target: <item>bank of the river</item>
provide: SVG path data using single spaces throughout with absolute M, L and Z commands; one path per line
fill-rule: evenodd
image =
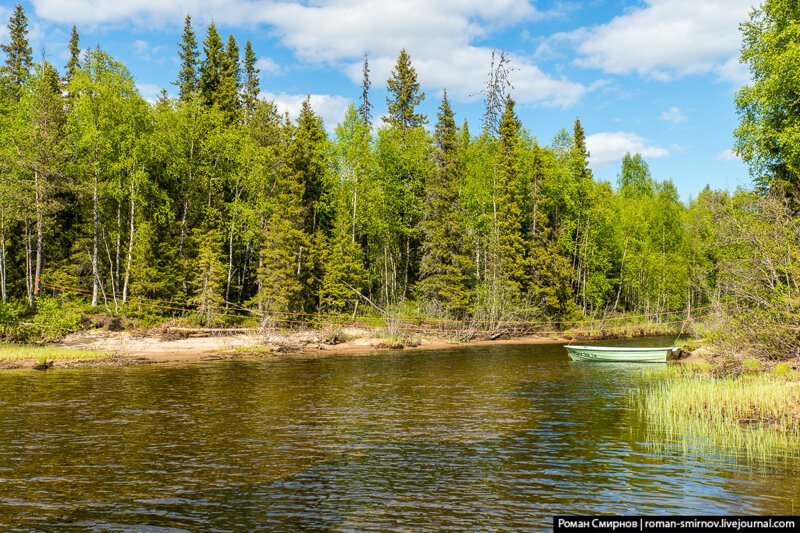
M 194 363 L 221 359 L 286 356 L 290 355 L 319 356 L 365 353 L 388 349 L 433 350 L 466 344 L 458 341 L 427 336 L 398 341 L 364 329 L 346 329 L 335 335 L 317 331 L 308 331 L 273 333 L 265 335 L 221 332 L 201 336 L 163 335 L 138 335 L 127 332 L 92 331 L 71 335 L 59 342 L 33 347 L 0 345 L 0 370 L 39 367 L 46 359 L 50 368 L 77 368 L 175 363 Z M 566 338 L 550 336 L 526 336 L 512 339 L 482 340 L 469 341 L 469 345 L 530 344 L 554 344 L 570 342 Z
M 385 349 L 432 350 L 464 345 L 504 345 L 564 344 L 575 341 L 655 335 L 665 333 L 651 326 L 627 329 L 623 331 L 574 332 L 518 336 L 504 335 L 497 338 L 475 338 L 468 340 L 459 340 L 433 334 L 417 335 L 387 336 L 385 329 L 343 328 L 330 331 L 308 330 L 261 333 L 237 330 L 206 330 L 186 328 L 174 328 L 157 332 L 139 333 L 101 329 L 78 332 L 67 336 L 59 341 L 36 346 L 21 346 L 10 344 L 0 344 L 0 369 L 12 369 L 40 367 L 45 360 L 49 368 L 61 368 L 123 366 L 170 363 L 174 364 L 204 362 L 209 360 L 297 355 L 321 357 L 329 355 L 369 353 Z

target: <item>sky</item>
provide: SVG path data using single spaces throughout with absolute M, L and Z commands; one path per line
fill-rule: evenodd
M 331 133 L 348 105 L 359 98 L 363 55 L 369 56 L 375 117 L 385 112 L 386 82 L 401 48 L 408 50 L 426 96 L 421 108 L 433 122 L 442 93 L 446 88 L 459 122 L 467 119 L 473 132 L 479 131 L 483 109 L 480 93 L 488 76 L 492 49 L 505 50 L 511 59 L 513 94 L 523 126 L 544 145 L 563 128 L 570 129 L 578 116 L 585 130 L 595 177 L 615 183 L 625 152 L 642 153 L 656 179 L 672 179 L 685 201 L 706 187 L 731 190 L 752 185 L 745 165 L 732 154 L 733 132 L 738 120 L 734 102 L 736 91 L 749 81 L 748 69 L 738 61 L 741 38 L 738 25 L 748 18 L 754 0 L 302 0 L 32 0 L 21 2 L 30 20 L 30 38 L 37 60 L 46 57 L 61 68 L 66 61 L 70 27 L 77 24 L 82 48 L 101 47 L 129 66 L 144 97 L 153 100 L 164 87 L 174 96 L 178 65 L 177 48 L 186 14 L 191 14 L 199 41 L 212 18 L 224 38 L 233 33 L 241 47 L 249 39 L 259 59 L 262 93 L 295 116 L 307 94 Z M 0 21 L 6 22 L 16 2 L 0 0 Z M 0 25 L 0 42 L 8 42 L 7 28 Z

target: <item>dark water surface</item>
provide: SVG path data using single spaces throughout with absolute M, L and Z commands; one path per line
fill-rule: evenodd
M 647 443 L 645 424 L 628 400 L 629 391 L 648 379 L 637 365 L 571 363 L 559 345 L 454 348 L 437 352 L 387 352 L 370 355 L 222 362 L 186 366 L 1 373 L 0 378 L 0 527 L 49 530 L 59 526 L 117 530 L 239 530 L 273 526 L 281 531 L 302 528 L 356 530 L 449 527 L 459 529 L 545 528 L 555 513 L 800 514 L 800 469 L 780 462 L 751 465 L 731 457 L 686 455 L 679 447 L 658 451 Z

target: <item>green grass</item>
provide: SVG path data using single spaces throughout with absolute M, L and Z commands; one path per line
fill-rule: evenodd
M 683 442 L 685 448 L 711 446 L 752 459 L 775 457 L 800 457 L 800 382 L 772 373 L 745 374 L 737 377 L 715 378 L 690 365 L 675 365 L 647 388 L 638 393 L 638 403 L 656 439 Z
M 71 349 L 60 347 L 45 347 L 18 345 L 0 344 L 0 360 L 12 361 L 27 360 L 33 360 L 40 362 L 47 360 L 86 360 L 107 358 L 113 356 L 110 353 L 97 350 L 79 349 Z
M 226 355 L 265 355 L 273 353 L 273 348 L 269 346 L 259 345 L 254 345 L 252 346 L 240 346 L 221 348 L 212 352 L 213 354 Z

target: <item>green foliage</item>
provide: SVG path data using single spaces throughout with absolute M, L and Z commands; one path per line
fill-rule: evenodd
M 67 86 L 70 83 L 76 72 L 80 66 L 80 55 L 79 36 L 76 25 L 72 25 L 71 34 L 68 49 L 70 56 L 65 68 L 64 82 Z
M 212 229 L 197 236 L 198 242 L 197 246 L 198 250 L 196 274 L 194 281 L 194 297 L 188 302 L 196 307 L 202 324 L 209 325 L 213 323 L 216 316 L 225 303 L 222 294 L 224 278 L 224 266 L 221 261 L 222 237 L 218 230 Z
M 453 113 L 445 92 L 439 112 L 434 138 L 435 148 L 435 169 L 429 174 L 426 189 L 425 211 L 421 225 L 423 236 L 419 286 L 423 298 L 448 314 L 459 317 L 466 316 L 471 303 L 471 276 L 473 267 L 463 220 L 464 213 L 459 205 L 459 187 L 463 180 L 463 163 Z
M 180 100 L 185 100 L 198 90 L 199 86 L 198 73 L 197 74 L 199 55 L 196 38 L 192 25 L 191 15 L 187 15 L 185 19 L 185 23 L 178 54 L 181 66 L 177 79 L 175 83 L 178 87 Z
M 256 65 L 257 59 L 252 47 L 251 41 L 247 40 L 245 45 L 244 66 L 245 78 L 244 83 L 243 106 L 247 113 L 249 119 L 255 111 L 260 91 L 260 87 L 259 70 Z
M 0 279 L 0 322 L 7 336 L 44 338 L 37 316 L 55 321 L 50 302 L 34 314 L 37 297 L 58 287 L 90 309 L 151 323 L 161 317 L 231 325 L 260 316 L 266 324 L 291 325 L 317 313 L 402 313 L 420 320 L 431 314 L 453 317 L 474 328 L 503 330 L 511 321 L 600 319 L 598 325 L 632 312 L 655 329 L 674 317 L 713 305 L 727 313 L 714 324 L 714 335 L 725 351 L 777 358 L 797 355 L 798 222 L 790 204 L 742 191 L 734 195 L 706 190 L 686 206 L 671 183 L 655 181 L 640 154 L 624 156 L 616 190 L 592 176 L 585 132 L 579 119 L 546 146 L 524 129 L 507 94 L 498 126 L 473 139 L 466 122 L 458 129 L 446 95 L 433 134 L 425 130 L 426 117 L 417 111 L 424 95 L 408 54 L 402 50 L 388 84 L 386 124 L 373 132 L 370 122 L 369 67 L 365 57 L 361 107 L 350 106 L 331 139 L 308 98 L 295 121 L 259 96 L 259 76 L 252 44 L 246 42 L 243 61 L 233 35 L 224 44 L 213 23 L 208 27 L 201 63 L 189 16 L 180 47 L 179 98 L 149 103 L 142 99 L 127 68 L 98 48 L 81 59 L 77 31 L 73 32 L 65 88 L 54 67 L 44 62 L 13 78 L 7 61 L 0 90 Z M 787 105 L 772 82 L 793 53 L 792 28 L 773 27 L 772 20 L 793 21 L 796 13 L 777 0 L 765 2 L 752 21 L 744 56 L 762 75 L 739 95 L 745 115 L 739 138 L 772 175 L 791 178 L 795 144 L 790 113 L 778 118 L 778 107 Z M 25 22 L 16 12 L 10 44 L 20 65 L 25 64 Z M 494 70 L 495 93 L 505 95 L 504 73 Z M 766 155 L 756 150 L 766 146 L 781 148 Z M 71 329 L 69 320 L 51 331 Z M 791 87 L 793 76 L 779 78 Z
M 618 188 L 623 195 L 634 196 L 640 195 L 649 196 L 653 196 L 654 192 L 654 185 L 648 165 L 641 155 L 637 153 L 632 156 L 629 152 L 622 158 L 622 166 L 618 181 Z
M 755 181 L 763 189 L 769 189 L 795 197 L 800 187 L 800 110 L 795 103 L 800 88 L 800 76 L 795 67 L 800 57 L 800 8 L 795 0 L 766 0 L 752 10 L 749 20 L 741 25 L 743 36 L 741 62 L 749 66 L 752 82 L 738 90 L 736 105 L 741 121 L 735 132 L 735 151 L 748 165 Z
M 411 63 L 410 57 L 404 48 L 400 53 L 394 69 L 387 83 L 389 94 L 386 99 L 388 108 L 387 113 L 383 120 L 389 124 L 400 128 L 404 131 L 422 126 L 428 122 L 425 115 L 416 112 L 416 108 L 424 99 L 425 95 L 420 90 L 420 85 L 417 79 L 417 74 Z
M 17 94 L 28 77 L 32 64 L 32 49 L 28 41 L 28 21 L 21 4 L 17 4 L 7 26 L 9 35 L 9 44 L 1 44 L 0 48 L 5 54 L 6 58 L 4 66 L 0 70 L 0 74 L 5 82 L 9 85 L 13 94 Z

